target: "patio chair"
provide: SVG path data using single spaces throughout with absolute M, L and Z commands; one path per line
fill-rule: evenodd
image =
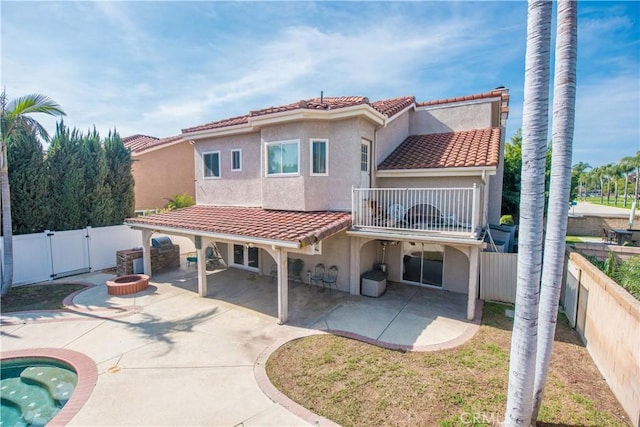
M 605 243 L 614 243 L 616 239 L 616 235 L 614 234 L 616 233 L 611 230 L 607 230 L 608 229 L 604 228 L 603 229 L 602 241 Z
M 338 291 L 336 282 L 337 282 L 338 271 L 338 267 L 334 265 L 329 268 L 328 273 L 324 276 L 322 280 L 323 284 L 323 289 L 325 284 L 328 285 L 330 292 L 333 285 Z
M 325 272 L 325 268 L 323 264 L 317 264 L 315 267 L 313 274 L 310 277 L 310 285 L 312 284 L 316 284 L 324 286 L 323 283 L 324 276 Z

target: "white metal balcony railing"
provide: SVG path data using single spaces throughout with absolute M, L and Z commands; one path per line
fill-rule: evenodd
M 392 229 L 397 230 L 461 234 L 465 234 L 475 238 L 478 234 L 480 205 L 480 188 L 475 185 L 469 188 L 353 188 L 352 195 L 352 224 L 354 228 Z

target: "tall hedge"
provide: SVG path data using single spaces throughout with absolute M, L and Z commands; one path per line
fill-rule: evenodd
M 84 199 L 84 209 L 86 216 L 86 224 L 93 226 L 103 226 L 110 225 L 114 216 L 115 201 L 113 200 L 111 189 L 107 181 L 107 177 L 109 172 L 106 155 L 105 151 L 102 146 L 99 135 L 95 128 L 82 138 L 83 158 L 86 188 L 86 196 Z
M 83 228 L 87 226 L 95 227 L 122 224 L 125 218 L 133 215 L 134 204 L 133 181 L 130 151 L 125 148 L 117 133 L 112 132 L 103 143 L 95 128 L 84 134 L 76 129 L 70 130 L 61 121 L 57 126 L 49 148 L 45 156 L 40 142 L 35 135 L 25 132 L 16 132 L 8 144 L 9 176 L 12 193 L 12 217 L 14 234 L 24 234 L 41 232 L 47 229 L 58 231 Z
M 43 148 L 36 135 L 21 129 L 14 132 L 8 142 L 8 153 L 9 179 L 11 191 L 12 226 L 13 234 L 28 234 L 43 231 L 47 226 L 50 215 L 49 192 L 49 176 L 45 162 Z
M 132 159 L 130 150 L 125 147 L 120 137 L 116 131 L 110 132 L 104 142 L 104 147 L 108 168 L 108 173 L 106 178 L 106 182 L 111 190 L 111 197 L 114 202 L 114 211 L 111 224 L 121 224 L 125 218 L 134 216 L 135 199 L 134 190 L 134 181 L 132 173 Z
M 56 125 L 56 131 L 47 154 L 47 161 L 51 178 L 50 183 L 50 192 L 52 212 L 48 229 L 59 231 L 83 228 L 88 225 L 85 207 L 85 201 L 88 186 L 85 180 L 85 166 L 81 133 L 76 129 L 70 130 L 61 122 Z

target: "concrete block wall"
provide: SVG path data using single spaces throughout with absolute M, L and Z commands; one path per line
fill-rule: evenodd
M 567 227 L 567 235 L 582 236 L 602 236 L 603 232 L 603 229 L 609 229 L 618 228 L 627 229 L 629 225 L 629 217 L 622 215 L 601 216 L 591 215 L 585 215 L 581 216 L 569 216 Z M 640 221 L 637 225 L 640 226 Z
M 589 353 L 614 394 L 627 413 L 635 427 L 640 426 L 640 302 L 615 282 L 595 267 L 579 253 L 570 251 L 568 261 L 573 271 L 579 271 L 579 285 L 587 291 L 586 311 L 582 313 L 578 312 L 577 317 L 585 316 L 584 330 L 579 331 L 584 338 Z M 579 303 L 578 310 L 582 310 Z
M 605 260 L 610 252 L 613 252 L 618 260 L 623 261 L 635 256 L 640 256 L 640 247 L 624 246 L 594 242 L 585 242 L 583 243 L 576 243 L 572 245 L 575 249 L 577 251 L 583 255 L 588 256 L 594 256 L 600 260 Z

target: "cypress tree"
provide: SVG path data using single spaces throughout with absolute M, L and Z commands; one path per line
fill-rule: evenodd
M 47 161 L 51 178 L 49 185 L 52 204 L 52 211 L 49 229 L 58 231 L 84 228 L 87 224 L 87 215 L 85 209 L 86 186 L 85 179 L 85 166 L 82 143 L 82 135 L 74 128 L 71 132 L 62 121 L 56 125 L 56 131 L 47 154 Z
M 86 196 L 84 199 L 84 212 L 86 216 L 86 224 L 96 227 L 109 225 L 113 217 L 114 203 L 110 188 L 106 181 L 108 173 L 108 168 L 105 151 L 100 141 L 100 137 L 94 126 L 87 135 L 82 138 L 82 142 L 85 171 L 85 180 Z
M 108 172 L 106 181 L 111 191 L 114 207 L 111 225 L 122 224 L 125 218 L 134 216 L 134 181 L 132 173 L 132 161 L 130 149 L 125 147 L 118 133 L 114 130 L 112 133 L 110 130 L 108 135 L 104 142 L 104 146 L 108 168 Z
M 48 195 L 49 177 L 46 168 L 43 149 L 41 143 L 33 132 L 22 128 L 15 131 L 9 139 L 8 144 L 9 179 L 11 190 L 12 229 L 14 234 L 25 234 L 43 232 L 47 226 L 50 212 Z

